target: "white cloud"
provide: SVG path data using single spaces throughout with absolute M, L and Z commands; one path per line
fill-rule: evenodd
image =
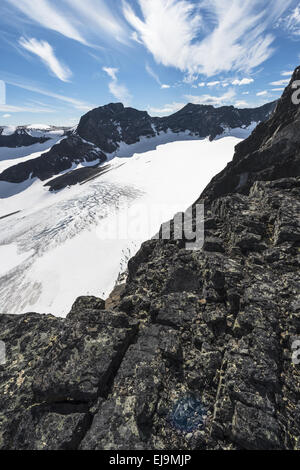
M 231 103 L 236 94 L 233 89 L 228 91 L 228 92 L 223 95 L 219 96 L 212 96 L 207 94 L 198 96 L 190 95 L 186 95 L 185 98 L 190 102 L 194 104 L 207 104 L 215 106 L 221 106 L 225 104 Z
M 183 83 L 190 84 L 191 84 L 198 80 L 198 74 L 189 73 L 185 75 L 183 79 Z
M 176 102 L 172 102 L 174 103 L 164 105 L 164 106 L 160 108 L 152 107 L 149 108 L 149 112 L 150 114 L 161 115 L 167 115 L 172 114 L 180 110 L 181 109 L 185 106 L 185 103 Z
M 242 95 L 249 95 L 250 94 L 248 90 L 247 92 L 243 92 Z
M 170 85 L 162 83 L 159 77 L 154 71 L 147 63 L 145 67 L 145 68 L 147 72 L 158 84 L 161 88 L 162 89 L 169 89 L 170 87 Z
M 263 91 L 256 93 L 256 96 L 264 96 L 268 95 L 268 91 L 264 90 L 266 91 Z
M 286 76 L 291 77 L 293 73 L 293 71 L 283 71 L 282 73 L 281 71 L 281 76 Z
M 10 118 L 11 116 L 11 114 L 5 114 L 1 117 L 6 118 Z
M 56 57 L 53 49 L 49 43 L 45 41 L 38 41 L 36 38 L 26 39 L 22 37 L 19 41 L 19 44 L 25 49 L 33 54 L 37 55 L 42 61 L 51 71 L 54 75 L 62 81 L 67 82 L 72 75 L 70 69 L 61 62 Z
M 162 86 L 162 85 L 161 81 L 159 77 L 147 63 L 145 67 L 145 68 L 148 74 L 161 86 Z
M 109 89 L 111 93 L 116 99 L 120 100 L 123 104 L 127 105 L 130 101 L 131 100 L 131 96 L 128 90 L 125 85 L 119 83 L 117 75 L 119 71 L 117 68 L 103 67 L 103 71 L 107 73 L 107 75 L 111 78 L 111 82 L 109 84 Z
M 103 0 L 64 0 L 68 5 L 70 10 L 74 9 L 77 14 L 76 17 L 77 20 L 82 19 L 82 25 L 88 26 L 89 33 L 93 32 L 94 35 L 99 35 L 100 30 L 113 37 L 122 43 L 127 43 L 128 41 L 125 28 L 121 20 L 117 18 L 116 9 L 110 10 L 109 6 L 111 1 L 106 2 Z
M 284 86 L 289 84 L 290 80 L 291 79 L 282 79 L 284 80 L 275 81 L 270 83 L 271 85 L 276 86 Z
M 19 112 L 38 113 L 53 113 L 54 111 L 55 110 L 49 108 L 35 107 L 22 106 L 6 105 L 0 105 L 0 112 L 4 112 L 13 113 Z M 8 113 L 7 115 L 2 117 L 6 117 L 10 116 Z
M 200 87 L 204 87 L 207 85 L 203 82 L 202 82 L 197 85 Z
M 248 103 L 242 100 L 241 101 L 237 101 L 235 104 L 235 107 L 247 107 L 248 105 Z
M 112 9 L 109 2 L 102 0 L 62 0 L 58 2 L 51 0 L 1 0 L 5 1 L 15 8 L 20 14 L 18 19 L 14 14 L 14 20 L 23 19 L 22 15 L 34 22 L 45 28 L 53 30 L 71 39 L 78 41 L 83 44 L 92 46 L 97 42 L 99 38 L 103 39 L 116 40 L 122 43 L 128 42 L 129 33 L 128 28 L 122 18 L 118 17 L 116 9 Z
M 222 0 L 205 0 L 196 4 L 190 0 L 138 0 L 142 15 L 140 18 L 128 2 L 124 0 L 124 13 L 125 17 L 147 49 L 151 52 L 157 62 L 167 66 L 172 66 L 193 76 L 199 74 L 211 76 L 221 72 L 236 71 L 249 71 L 261 64 L 271 56 L 273 52 L 272 44 L 275 37 L 267 32 L 268 27 L 283 14 L 293 0 L 273 0 L 271 10 L 268 4 L 259 0 L 233 0 L 229 3 Z M 202 33 L 202 39 L 198 38 Z
M 237 79 L 232 82 L 232 85 L 237 86 L 248 85 L 254 82 L 254 79 L 250 78 L 244 78 L 240 80 Z
M 207 85 L 209 87 L 214 87 L 218 85 L 220 85 L 221 82 L 219 81 L 211 81 L 213 82 L 208 82 Z
M 31 82 L 27 82 L 21 77 L 6 73 L 1 71 L 0 74 L 5 82 L 8 84 L 45 96 L 61 101 L 70 105 L 76 109 L 82 111 L 87 111 L 97 106 L 71 97 L 70 97 L 46 90 L 35 84 Z
M 287 30 L 292 34 L 296 36 L 300 36 L 300 5 L 298 5 L 289 15 L 284 18 L 280 20 L 279 24 L 284 26 L 286 30 Z
M 280 92 L 284 91 L 284 88 L 273 88 L 272 91 L 276 92 Z
M 47 0 L 8 0 L 8 2 L 23 13 L 23 14 L 44 27 L 58 32 L 69 38 L 76 40 L 82 43 L 86 44 L 85 40 L 78 30 L 75 25 L 72 24 L 71 15 L 64 15 L 62 11 L 57 8 Z
M 118 69 L 118 68 L 103 67 L 103 71 L 107 73 L 112 80 L 117 80 L 117 74 L 119 70 Z
M 142 44 L 144 43 L 140 40 L 136 31 L 134 31 L 133 33 L 132 31 L 131 37 L 130 35 L 131 39 L 140 44 Z

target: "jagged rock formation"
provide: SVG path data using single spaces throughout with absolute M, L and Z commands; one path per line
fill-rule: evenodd
M 106 160 L 107 155 L 117 151 L 122 142 L 129 145 L 139 142 L 142 137 L 156 137 L 159 133 L 170 131 L 174 134 L 187 131 L 200 138 L 209 136 L 212 140 L 218 135 L 222 134 L 225 128 L 247 127 L 253 122 L 259 122 L 268 118 L 274 109 L 276 103 L 274 102 L 255 109 L 237 109 L 232 106 L 217 108 L 210 106 L 195 105 L 189 104 L 180 111 L 171 116 L 164 118 L 152 118 L 145 112 L 130 108 L 126 108 L 120 103 L 114 103 L 94 109 L 82 117 L 76 132 L 69 132 L 68 137 L 55 146 L 48 152 L 39 157 L 11 167 L 0 174 L 0 181 L 19 183 L 31 177 L 37 177 L 42 180 L 58 175 L 61 171 L 70 170 L 73 164 L 77 164 L 86 161 L 95 161 L 99 164 Z M 70 177 L 71 184 L 75 184 L 81 180 L 83 172 L 77 172 Z M 60 189 L 66 186 L 60 185 Z
M 153 122 L 152 118 L 145 112 L 130 108 L 125 108 L 122 103 L 113 103 L 92 110 L 82 117 L 79 123 L 77 130 L 78 135 L 84 139 L 95 144 L 99 147 L 106 153 L 112 153 L 117 150 L 119 142 L 124 142 L 129 145 L 138 142 L 140 137 L 147 136 L 154 137 L 156 133 L 152 126 Z
M 292 103 L 292 93 L 295 91 L 289 86 L 285 90 L 281 98 L 276 105 L 276 110 L 269 120 L 260 123 L 250 137 L 237 145 L 233 161 L 229 163 L 222 173 L 216 176 L 208 186 L 202 197 L 210 200 L 234 192 L 248 194 L 251 187 L 255 181 L 265 181 L 296 176 L 300 176 L 300 156 L 299 145 L 300 141 L 299 132 L 300 116 L 299 107 Z M 291 83 L 299 79 L 300 74 L 300 70 L 296 69 L 292 78 Z
M 50 151 L 34 159 L 23 162 L 8 168 L 0 174 L 0 181 L 5 181 L 13 183 L 19 183 L 28 179 L 29 177 L 34 178 L 36 177 L 43 181 L 53 177 L 59 173 L 70 169 L 74 163 L 77 165 L 84 162 L 93 162 L 98 160 L 98 163 L 102 163 L 107 159 L 104 153 L 94 145 L 84 141 L 76 135 L 72 135 L 52 147 Z
M 99 166 L 97 163 L 96 165 L 80 168 L 66 173 L 51 180 L 43 186 L 48 187 L 50 191 L 59 191 L 65 187 L 74 185 L 78 184 L 83 184 L 95 178 L 100 175 L 105 173 L 109 171 L 110 165 Z
M 200 199 L 205 202 L 205 242 L 202 250 L 188 252 L 184 240 L 152 240 L 144 244 L 138 254 L 129 263 L 129 276 L 118 301 L 115 294 L 106 311 L 102 301 L 92 298 L 78 300 L 65 320 L 46 315 L 0 316 L 0 339 L 7 344 L 7 363 L 0 367 L 0 449 L 188 449 L 300 449 L 300 367 L 292 362 L 292 344 L 300 334 L 300 175 L 280 174 L 279 165 L 281 159 L 292 164 L 298 160 L 297 136 L 299 108 L 291 103 L 291 86 L 289 86 L 270 121 L 256 130 L 247 142 L 239 146 L 233 163 L 210 184 Z M 245 187 L 236 187 L 236 175 L 243 174 L 243 160 L 249 174 Z M 300 67 L 295 73 L 293 80 L 300 76 Z M 254 163 L 249 169 L 252 155 Z
M 168 117 L 162 118 L 156 120 L 156 126 L 159 131 L 170 129 L 174 132 L 184 132 L 187 128 L 192 133 L 201 137 L 205 137 L 210 136 L 210 140 L 214 140 L 217 136 L 222 134 L 227 127 L 231 129 L 238 128 L 247 127 L 254 122 L 262 122 L 269 118 L 275 108 L 277 102 L 272 102 L 264 105 L 258 108 L 251 108 L 239 109 L 232 106 L 226 106 L 215 108 L 211 105 L 197 105 L 189 103 L 183 109 Z
M 212 106 L 188 104 L 181 110 L 168 117 L 156 118 L 150 117 L 148 113 L 130 108 L 125 108 L 121 103 L 111 104 L 92 110 L 81 118 L 77 131 L 78 135 L 100 147 L 106 153 L 112 153 L 118 149 L 120 142 L 124 142 L 129 145 L 138 142 L 141 137 L 154 137 L 160 132 L 170 131 L 176 133 L 188 131 L 192 134 L 202 138 L 210 136 L 212 140 L 218 135 L 222 134 L 225 128 L 232 128 L 247 127 L 253 122 L 260 122 L 266 120 L 275 109 L 276 101 L 254 109 L 238 109 L 231 106 L 216 108 Z
M 3 130 L 1 127 L 0 138 L 0 147 L 15 148 L 15 147 L 30 146 L 37 143 L 43 143 L 50 139 L 44 136 L 38 137 L 34 137 L 29 134 L 25 129 L 18 129 L 13 133 L 9 135 L 2 135 Z

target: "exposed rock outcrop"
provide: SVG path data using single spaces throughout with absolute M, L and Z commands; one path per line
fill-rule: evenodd
M 299 108 L 290 102 L 292 90 L 289 85 L 270 121 L 256 130 L 250 138 L 239 146 L 233 163 L 211 183 L 200 199 L 205 202 L 205 243 L 202 250 L 188 252 L 184 240 L 152 240 L 144 244 L 138 254 L 129 263 L 129 278 L 118 302 L 113 298 L 111 310 L 102 310 L 105 304 L 92 298 L 78 300 L 65 320 L 46 315 L 0 316 L 0 338 L 7 346 L 7 363 L 0 367 L 0 449 L 107 449 L 121 450 L 162 449 L 300 449 L 300 366 L 292 361 L 292 345 L 300 335 L 300 176 L 286 174 L 288 162 L 297 170 L 298 155 L 297 138 Z M 248 172 L 248 178 L 243 188 L 236 183 L 236 176 Z M 297 68 L 293 80 L 300 75 Z M 280 161 L 285 162 L 280 173 Z
M 8 168 L 0 174 L 0 181 L 5 181 L 13 183 L 19 183 L 31 178 L 38 178 L 43 181 L 49 179 L 58 174 L 64 171 L 70 170 L 74 164 L 77 165 L 84 162 L 94 162 L 103 163 L 106 159 L 105 154 L 93 144 L 84 141 L 79 137 L 75 135 L 71 135 L 52 147 L 50 151 L 34 159 L 23 162 Z
M 0 137 L 0 147 L 12 148 L 26 146 L 24 147 L 30 146 L 37 143 L 45 143 L 50 138 L 45 136 L 38 137 L 34 137 L 29 134 L 25 129 L 18 129 L 13 133 L 9 135 L 2 135 L 2 130 L 1 128 Z
M 187 129 L 192 133 L 201 137 L 205 137 L 210 136 L 210 140 L 214 140 L 217 136 L 222 134 L 226 128 L 232 129 L 246 127 L 250 126 L 253 122 L 257 123 L 262 122 L 269 118 L 276 106 L 276 102 L 272 102 L 257 108 L 251 108 L 239 109 L 232 106 L 226 106 L 215 108 L 211 105 L 198 105 L 189 103 L 183 109 L 168 117 L 161 118 L 156 120 L 156 126 L 159 131 L 169 129 L 175 132 L 183 132 Z
M 77 131 L 78 135 L 100 147 L 106 153 L 114 153 L 118 148 L 121 141 L 129 145 L 138 142 L 141 137 L 154 137 L 160 132 L 170 131 L 174 133 L 187 132 L 200 138 L 209 137 L 213 140 L 217 135 L 221 135 L 226 128 L 248 127 L 253 122 L 260 122 L 266 120 L 275 109 L 276 101 L 258 108 L 250 109 L 238 109 L 231 106 L 216 108 L 212 106 L 188 104 L 184 108 L 170 116 L 159 118 L 152 118 L 147 112 L 125 107 L 120 103 L 111 104 L 92 110 L 81 118 Z
M 205 190 L 202 197 L 211 200 L 224 195 L 235 192 L 247 194 L 255 181 L 265 181 L 291 177 L 300 176 L 300 152 L 299 148 L 300 140 L 299 130 L 300 122 L 300 107 L 292 103 L 292 95 L 295 91 L 290 84 L 285 90 L 281 98 L 277 103 L 275 111 L 269 120 L 260 123 L 249 138 L 237 145 L 233 161 L 228 164 L 224 171 L 215 177 Z M 294 73 L 290 83 L 300 79 L 300 68 L 297 68 Z

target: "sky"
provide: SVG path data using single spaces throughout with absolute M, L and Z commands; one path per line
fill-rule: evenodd
M 148 111 L 153 116 L 162 116 L 174 113 L 190 102 L 197 104 L 211 104 L 215 106 L 232 105 L 241 108 L 256 107 L 279 98 L 290 79 L 293 69 L 300 64 L 300 3 L 295 0 L 63 0 L 0 0 L 0 125 L 48 124 L 74 126 L 88 110 L 113 102 L 121 102 L 126 106 Z

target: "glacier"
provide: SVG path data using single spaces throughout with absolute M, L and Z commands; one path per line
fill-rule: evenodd
M 246 136 L 244 131 L 238 137 L 229 134 L 211 142 L 207 139 L 200 140 L 184 139 L 170 143 L 159 141 L 155 150 L 149 150 L 149 141 L 126 154 L 124 147 L 122 156 L 112 156 L 104 165 L 109 165 L 108 170 L 93 180 L 56 192 L 49 192 L 39 179 L 30 179 L 20 184 L 0 182 L 0 312 L 14 314 L 29 312 L 51 313 L 64 318 L 78 295 L 93 295 L 104 298 L 108 297 L 120 275 L 126 270 L 128 261 L 138 250 L 143 242 L 156 234 L 161 224 L 172 218 L 176 212 L 185 211 L 198 197 L 209 181 L 231 161 L 235 146 Z M 20 156 L 21 149 L 14 149 L 18 160 L 33 158 L 40 150 L 38 144 L 32 153 Z M 128 225 L 119 232 L 120 221 Z M 62 136 L 56 135 L 52 137 L 58 140 Z M 2 158 L 2 166 L 8 162 Z M 14 158 L 11 152 L 8 160 Z

